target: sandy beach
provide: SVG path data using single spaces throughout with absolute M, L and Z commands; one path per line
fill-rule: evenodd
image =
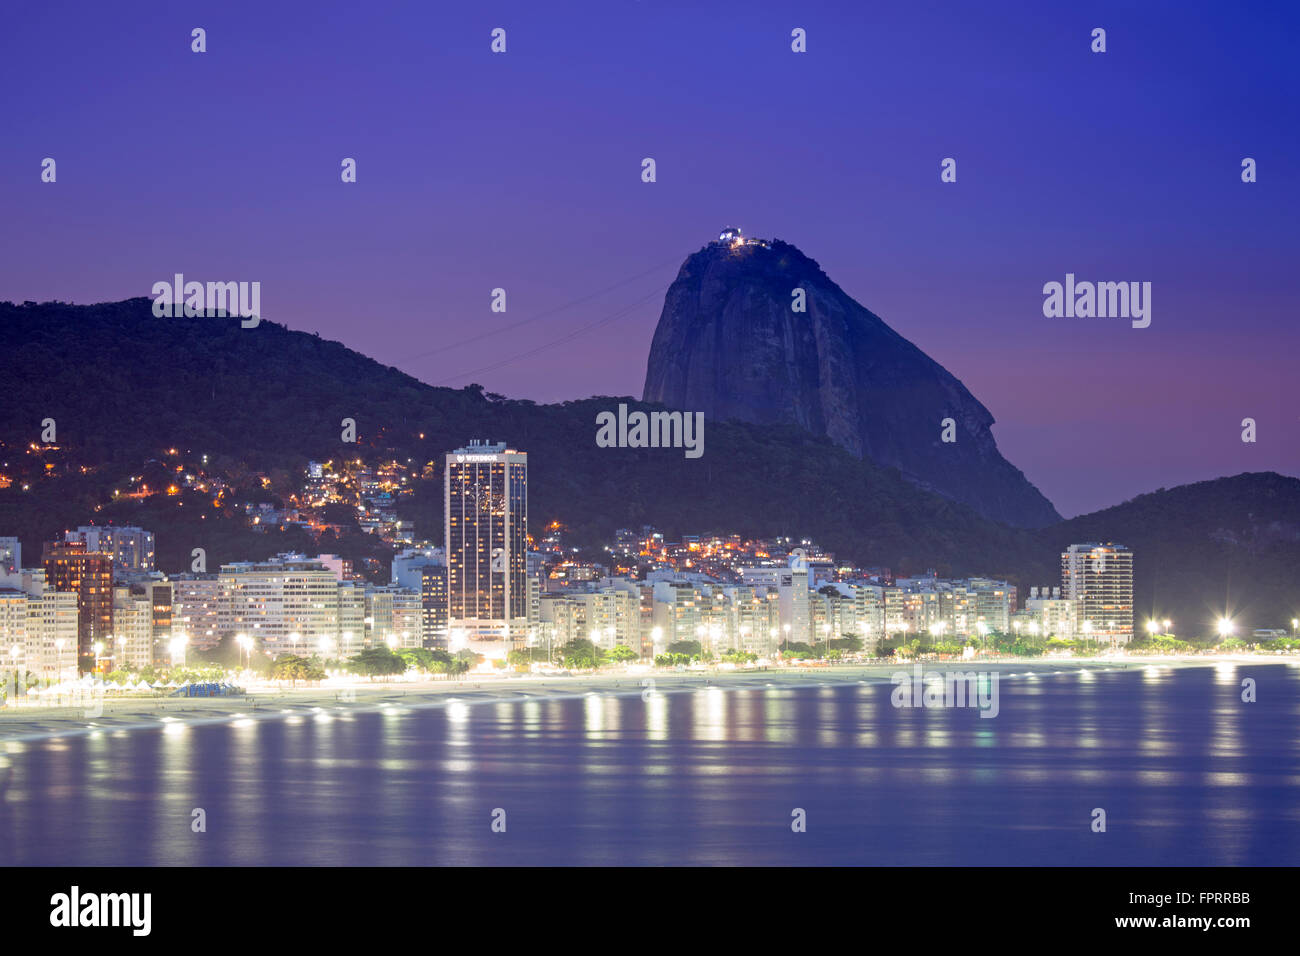
M 409 709 L 580 697 L 692 692 L 711 687 L 730 690 L 887 683 L 898 670 L 912 671 L 912 663 L 840 665 L 826 668 L 792 667 L 749 670 L 614 672 L 574 676 L 518 675 L 507 677 L 470 675 L 460 680 L 327 680 L 316 686 L 253 685 L 242 697 L 188 698 L 107 695 L 75 706 L 19 703 L 0 708 L 0 740 L 10 744 L 74 735 L 116 734 L 132 730 L 263 719 L 327 720 L 363 712 L 398 712 Z M 1300 658 L 1264 655 L 1225 655 L 1217 656 L 1020 660 L 922 662 L 925 672 L 978 671 L 999 674 L 999 679 L 1014 680 L 1043 675 L 1116 669 L 1281 664 L 1300 667 Z

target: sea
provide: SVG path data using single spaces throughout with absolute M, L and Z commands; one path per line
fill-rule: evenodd
M 0 771 L 0 865 L 120 866 L 789 865 L 1271 866 L 1300 864 L 1300 668 L 1282 662 L 1046 669 L 998 665 L 996 716 L 976 707 L 898 707 L 889 681 L 714 684 L 671 693 L 612 693 L 507 699 L 471 691 L 435 706 L 352 712 L 330 708 L 276 717 L 103 732 L 7 744 Z

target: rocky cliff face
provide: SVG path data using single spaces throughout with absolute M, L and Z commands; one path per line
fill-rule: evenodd
M 712 420 L 736 419 L 759 424 L 796 424 L 826 436 L 853 453 L 896 468 L 913 483 L 969 505 L 987 517 L 1018 527 L 1039 527 L 1061 520 L 1051 503 L 999 453 L 990 430 L 994 417 L 955 377 L 846 294 L 794 246 L 778 241 L 760 242 L 713 242 L 687 259 L 668 292 L 649 356 L 643 399 L 686 410 L 701 411 Z M 941 421 L 954 419 L 956 442 L 941 442 Z M 795 288 L 805 289 L 806 312 L 792 310 Z

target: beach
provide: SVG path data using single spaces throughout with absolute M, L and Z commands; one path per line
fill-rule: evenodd
M 899 671 L 913 673 L 913 661 L 816 667 L 773 667 L 758 669 L 676 671 L 652 669 L 570 675 L 468 675 L 462 679 L 372 681 L 361 678 L 332 678 L 311 686 L 278 685 L 270 682 L 253 683 L 244 696 L 199 698 L 107 695 L 73 703 L 15 703 L 0 709 L 0 741 L 21 742 L 77 735 L 113 734 L 131 730 L 246 720 L 321 719 L 361 712 L 388 712 L 445 706 L 561 699 L 589 696 L 627 696 L 691 692 L 713 687 L 728 690 L 807 687 L 886 683 Z M 1208 656 L 920 661 L 925 673 L 951 671 L 997 673 L 1000 679 L 1015 680 L 1056 673 L 1134 668 L 1208 667 L 1223 664 L 1300 664 L 1299 658 L 1244 654 Z
M 932 673 L 964 674 L 989 700 L 902 700 L 890 677 L 913 669 L 882 664 L 724 673 L 600 674 L 560 678 L 381 683 L 348 689 L 304 688 L 239 700 L 121 701 L 96 717 L 30 712 L 6 723 L 13 735 L 0 742 L 5 860 L 15 865 L 263 866 L 592 865 L 1132 865 L 1290 865 L 1300 838 L 1294 812 L 1300 783 L 1294 718 L 1300 675 L 1294 658 L 1264 657 L 921 662 L 929 694 Z M 1094 808 L 1104 808 L 1115 825 L 1103 838 L 1090 827 Z M 790 830 L 795 809 L 807 814 L 806 832 Z M 510 818 L 504 834 L 491 828 L 500 813 Z M 204 829 L 193 830 L 195 810 L 203 810 Z

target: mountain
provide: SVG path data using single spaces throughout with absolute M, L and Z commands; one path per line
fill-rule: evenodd
M 1179 633 L 1206 633 L 1226 607 L 1241 628 L 1283 626 L 1300 613 L 1300 480 L 1271 473 L 1245 474 L 1145 494 L 1120 505 L 1036 530 L 1008 528 L 904 479 L 901 475 L 796 426 L 709 422 L 703 458 L 687 460 L 680 450 L 598 448 L 595 416 L 624 402 L 635 408 L 655 408 L 627 398 L 599 397 L 548 406 L 486 394 L 479 386 L 437 389 L 335 343 L 264 320 L 256 329 L 241 329 L 236 319 L 155 319 L 148 298 L 90 306 L 0 303 L 6 346 L 0 350 L 0 474 L 15 478 L 8 488 L 0 480 L 0 535 L 18 534 L 30 564 L 39 560 L 40 543 L 81 522 L 137 523 L 156 531 L 160 567 L 167 571 L 187 570 L 191 548 L 205 547 L 209 564 L 265 557 L 282 550 L 318 550 L 386 564 L 387 553 L 374 536 L 360 533 L 313 542 L 304 531 L 254 533 L 236 507 L 215 508 L 206 495 L 113 498 L 128 476 L 146 476 L 158 488 L 167 471 L 157 459 L 171 446 L 203 456 L 239 489 L 235 502 L 281 498 L 300 483 L 305 461 L 346 455 L 434 464 L 398 513 L 435 542 L 442 540 L 442 455 L 476 437 L 505 440 L 529 454 L 530 526 L 535 535 L 554 519 L 571 527 L 575 545 L 599 545 L 617 528 L 654 524 L 672 538 L 683 533 L 734 532 L 749 536 L 808 536 L 846 562 L 889 567 L 900 573 L 983 574 L 1007 577 L 1021 588 L 1060 584 L 1060 552 L 1071 543 L 1097 540 L 1122 542 L 1134 551 L 1136 615 L 1171 616 Z M 40 455 L 30 450 L 48 417 L 56 422 L 59 452 Z M 339 440 L 343 417 L 356 419 L 360 442 L 349 446 Z
M 1135 614 L 1140 622 L 1150 617 L 1175 619 L 1176 631 L 1210 633 L 1213 622 L 1226 613 L 1237 622 L 1239 636 L 1256 627 L 1285 627 L 1300 614 L 1300 480 L 1274 473 L 1248 473 L 1150 492 L 1117 506 L 1081 516 L 1035 533 L 1038 554 L 1062 550 L 1061 542 L 1118 541 L 1134 551 Z M 1023 585 L 1059 584 L 1060 560 L 1039 565 L 1037 581 L 1028 568 L 1022 576 Z
M 718 240 L 687 258 L 668 292 L 650 350 L 643 400 L 704 414 L 712 421 L 736 420 L 761 425 L 792 424 L 827 437 L 856 456 L 898 469 L 908 481 L 971 507 L 988 518 L 1016 527 L 1037 528 L 1062 520 L 1049 501 L 999 452 L 991 432 L 994 417 L 954 376 L 845 293 L 814 262 L 795 247 L 782 241 Z M 955 442 L 941 441 L 944 419 L 953 419 Z M 803 290 L 806 312 L 794 311 L 794 290 Z
M 201 457 L 239 486 L 238 501 L 288 495 L 309 459 L 382 456 L 433 467 L 398 511 L 422 536 L 442 540 L 442 455 L 476 437 L 505 441 L 529 454 L 530 525 L 535 535 L 553 519 L 570 526 L 576 544 L 604 543 L 615 528 L 652 524 L 670 534 L 728 531 L 754 536 L 807 535 L 846 560 L 869 562 L 906 572 L 1001 573 L 1029 557 L 1025 536 L 980 516 L 973 509 L 915 487 L 894 470 L 854 457 L 827 439 L 797 428 L 709 422 L 703 458 L 686 459 L 681 449 L 603 449 L 595 444 L 597 414 L 625 402 L 633 408 L 654 408 L 629 398 L 599 397 L 547 406 L 485 393 L 477 384 L 458 390 L 432 387 L 343 346 L 266 320 L 247 330 L 235 319 L 153 317 L 149 298 L 94 305 L 0 303 L 0 325 L 7 335 L 0 362 L 6 400 L 0 403 L 0 442 L 5 460 L 21 462 L 48 417 L 55 420 L 61 465 L 23 491 L 19 482 L 0 490 L 0 534 L 19 534 L 29 555 L 40 555 L 40 542 L 91 518 L 153 526 L 163 570 L 187 569 L 191 547 L 206 547 L 209 564 L 273 553 L 277 546 L 311 548 L 297 536 L 248 533 L 241 515 L 202 500 L 181 506 L 158 495 L 143 501 L 112 499 L 126 478 L 152 468 L 160 484 L 162 451 L 173 446 Z M 373 535 L 317 545 L 350 557 L 376 554 Z M 341 443 L 343 418 L 356 420 L 359 444 Z

